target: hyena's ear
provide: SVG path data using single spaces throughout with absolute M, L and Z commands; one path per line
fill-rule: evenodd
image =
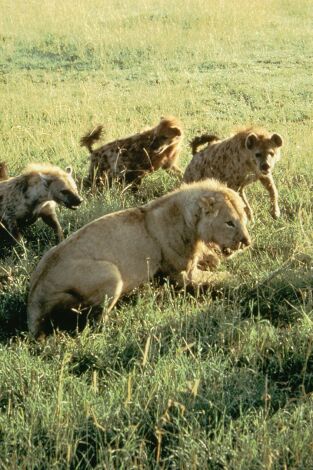
M 67 174 L 72 175 L 72 168 L 73 167 L 70 166 L 66 167 L 65 171 L 67 172 L 65 173 L 69 173 Z
M 217 199 L 211 194 L 207 194 L 200 197 L 199 204 L 202 209 L 203 209 L 206 214 L 212 214 L 218 212 L 217 205 Z
M 283 144 L 283 140 L 281 136 L 279 134 L 275 133 L 273 135 L 272 133 L 271 139 L 270 139 L 272 143 L 276 146 L 274 147 L 281 147 Z
M 256 146 L 258 141 L 258 137 L 253 133 L 251 133 L 246 137 L 245 144 L 246 149 L 251 150 Z

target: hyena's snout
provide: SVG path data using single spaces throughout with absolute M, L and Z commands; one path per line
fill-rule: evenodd
M 271 167 L 269 163 L 265 162 L 263 163 L 262 163 L 260 167 L 262 172 L 265 174 L 266 174 L 270 171 Z
M 73 191 L 66 190 L 62 192 L 63 200 L 64 203 L 66 207 L 74 210 L 78 208 L 78 207 L 83 201 L 83 200 L 79 195 L 72 192 Z

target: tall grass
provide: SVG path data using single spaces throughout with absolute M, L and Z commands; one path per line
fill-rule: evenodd
M 27 333 L 25 305 L 29 276 L 42 254 L 52 245 L 50 230 L 38 223 L 25 234 L 25 242 L 10 253 L 2 253 L 1 268 L 13 277 L 0 291 L 0 468 L 152 468 L 299 469 L 312 467 L 313 316 L 312 181 L 312 58 L 311 1 L 272 0 L 156 1 L 145 0 L 41 1 L 0 0 L 0 158 L 7 161 L 12 175 L 18 174 L 28 161 L 50 161 L 63 167 L 70 162 L 80 177 L 87 171 L 87 154 L 78 144 L 80 136 L 96 123 L 104 123 L 106 140 L 126 135 L 157 122 L 161 115 L 177 114 L 185 128 L 182 166 L 191 158 L 187 142 L 199 131 L 228 135 L 237 125 L 255 123 L 284 135 L 283 157 L 273 172 L 280 192 L 281 220 L 273 221 L 269 215 L 268 195 L 257 185 L 247 190 L 257 221 L 249 227 L 253 240 L 252 249 L 223 266 L 234 278 L 214 292 L 198 293 L 175 292 L 171 286 L 144 286 L 122 301 L 105 325 L 87 328 L 76 335 L 55 334 L 42 345 L 35 344 Z M 60 211 L 61 221 L 67 235 L 101 214 L 140 204 L 177 186 L 177 179 L 161 172 L 149 176 L 136 196 L 112 189 L 100 197 L 87 198 L 79 212 Z

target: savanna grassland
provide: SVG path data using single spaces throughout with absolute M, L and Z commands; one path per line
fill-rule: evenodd
M 104 1 L 0 0 L 0 155 L 8 164 L 11 176 L 18 174 L 29 161 L 48 161 L 64 167 L 71 163 L 78 177 L 87 173 L 87 152 L 79 146 L 79 137 L 95 124 L 103 122 L 106 140 L 128 135 L 157 122 L 162 115 L 172 114 L 180 118 L 185 128 L 182 167 L 190 160 L 188 141 L 200 131 L 227 135 L 240 124 L 259 124 L 284 136 L 283 157 L 273 172 L 280 194 L 281 219 L 274 221 L 270 216 L 268 195 L 258 183 L 247 190 L 256 220 L 249 228 L 253 241 L 253 248 L 222 265 L 233 277 L 215 293 L 175 292 L 170 285 L 144 286 L 119 304 L 105 324 L 96 328 L 89 326 L 76 335 L 57 334 L 38 345 L 27 334 L 25 305 L 29 276 L 41 256 L 54 242 L 50 230 L 40 222 L 28 230 L 22 243 L 11 252 L 2 253 L 1 268 L 11 276 L 0 292 L 0 469 L 178 468 L 183 469 L 313 469 L 313 260 L 312 237 L 313 61 L 312 0 L 211 0 L 108 0 Z M 86 196 L 83 206 L 75 213 L 60 208 L 59 215 L 67 235 L 99 215 L 145 202 L 178 186 L 178 179 L 161 171 L 146 178 L 137 196 L 114 187 L 103 195 Z

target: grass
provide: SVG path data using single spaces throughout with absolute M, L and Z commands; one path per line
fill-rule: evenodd
M 233 280 L 214 294 L 174 292 L 170 285 L 144 286 L 122 301 L 105 326 L 90 327 L 76 335 L 56 334 L 41 345 L 34 343 L 27 333 L 25 304 L 29 276 L 41 256 L 52 244 L 50 231 L 39 223 L 29 229 L 23 244 L 10 253 L 2 253 L 1 268 L 12 273 L 12 281 L 0 291 L 0 469 L 109 468 L 312 469 L 313 423 L 312 401 L 313 383 L 313 342 L 312 155 L 312 57 L 311 2 L 286 0 L 194 1 L 151 0 L 55 2 L 57 1 L 0 1 L 0 96 L 2 105 L 0 147 L 1 159 L 8 162 L 11 174 L 17 174 L 29 161 L 49 161 L 63 166 L 72 164 L 78 176 L 86 173 L 87 154 L 78 144 L 80 136 L 95 123 L 104 123 L 106 140 L 126 135 L 157 122 L 161 115 L 174 114 L 182 120 L 186 136 L 182 154 L 182 166 L 191 158 L 187 142 L 199 131 L 227 134 L 240 124 L 260 124 L 283 135 L 286 145 L 274 175 L 279 188 L 282 218 L 274 222 L 268 214 L 268 196 L 258 184 L 247 190 L 257 220 L 250 228 L 254 247 L 222 267 L 233 274 Z M 138 195 L 121 194 L 114 188 L 100 197 L 88 198 L 76 214 L 60 209 L 60 219 L 67 234 L 101 214 L 142 203 L 177 186 L 175 178 L 161 172 L 147 177 Z

